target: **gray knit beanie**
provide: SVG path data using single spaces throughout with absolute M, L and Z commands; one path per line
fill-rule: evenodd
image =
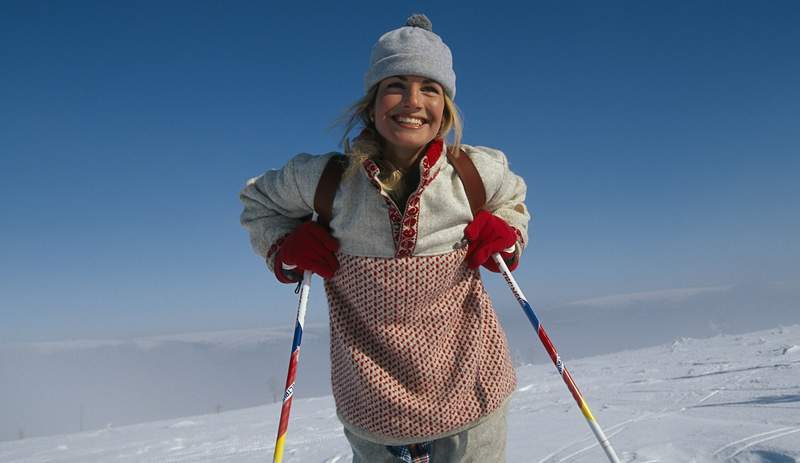
M 372 86 L 387 77 L 398 75 L 416 75 L 432 79 L 441 84 L 450 98 L 454 99 L 456 91 L 455 82 L 456 78 L 452 65 L 452 55 L 450 50 L 438 35 L 432 32 L 432 26 L 430 21 L 425 15 L 415 14 L 407 19 L 406 25 L 383 34 L 378 41 L 372 48 L 369 68 L 365 76 L 365 91 L 369 90 Z

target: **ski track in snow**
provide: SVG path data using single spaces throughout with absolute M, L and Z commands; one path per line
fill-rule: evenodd
M 725 458 L 728 459 L 735 457 L 745 450 L 755 445 L 772 440 L 800 432 L 800 427 L 793 428 L 782 428 L 780 429 L 752 435 L 729 444 L 715 452 L 714 455 L 721 454 L 724 450 L 734 446 L 736 444 L 751 441 L 744 445 L 735 449 Z M 760 439 L 750 440 L 762 436 L 766 436 Z
M 594 414 L 623 463 L 798 463 L 800 456 L 800 361 L 786 361 L 797 353 L 785 347 L 799 344 L 800 325 L 744 335 L 716 337 L 702 340 L 682 339 L 670 345 L 569 361 L 572 372 Z M 280 404 L 273 404 L 253 408 L 65 435 L 0 442 L 0 463 L 103 463 L 107 462 L 184 463 L 244 463 L 269 461 L 273 452 Z M 522 366 L 518 371 L 520 387 L 513 397 L 509 411 L 508 462 L 514 463 L 594 463 L 608 461 L 552 364 Z M 284 458 L 285 463 L 346 463 L 352 455 L 335 414 L 332 397 L 297 400 L 292 411 Z
M 680 405 L 693 394 L 689 392 L 683 394 L 669 406 L 662 409 L 655 413 L 645 413 L 638 416 L 613 425 L 603 429 L 613 446 L 613 438 L 624 431 L 627 426 L 649 420 L 655 421 L 667 415 L 681 412 L 691 407 L 702 403 L 719 393 L 721 389 L 716 389 L 711 392 L 690 406 L 682 406 Z M 591 436 L 572 442 L 552 453 L 540 459 L 537 463 L 560 463 L 567 462 L 582 454 L 587 451 L 600 446 L 592 434 Z M 591 442 L 592 443 L 565 455 L 561 455 L 581 445 Z M 658 460 L 648 460 L 651 461 L 660 461 Z
M 599 444 L 593 435 L 570 443 L 565 446 L 541 459 L 538 463 L 560 463 L 568 461 L 593 448 L 599 446 Z M 647 420 L 654 420 L 674 412 L 673 410 L 664 409 L 657 413 L 649 413 L 643 414 L 635 418 L 629 419 L 605 429 L 606 437 L 613 443 L 613 437 L 621 433 L 629 424 L 638 423 Z M 591 444 L 571 453 L 559 457 L 559 455 L 587 442 L 591 442 Z M 686 398 L 688 395 L 687 393 L 672 405 L 676 405 Z
M 737 395 L 748 389 L 754 393 L 770 390 L 798 390 L 796 380 L 787 382 L 790 388 L 774 387 L 743 387 L 750 383 L 763 384 L 766 378 L 780 374 L 785 378 L 792 375 L 779 371 L 788 367 L 785 363 L 755 358 L 749 353 L 727 352 L 731 358 L 741 359 L 745 366 L 738 365 L 732 360 L 704 363 L 692 362 L 692 366 L 718 366 L 715 370 L 695 371 L 691 369 L 683 375 L 664 374 L 662 379 L 650 377 L 647 381 L 635 380 L 629 382 L 633 384 L 660 384 L 664 381 L 684 381 L 705 382 L 713 378 L 718 379 L 712 384 L 702 384 L 677 396 L 673 394 L 679 387 L 654 390 L 650 391 L 650 401 L 654 403 L 659 396 L 674 398 L 670 405 L 654 411 L 640 411 L 636 416 L 623 420 L 604 429 L 621 460 L 628 463 L 731 461 L 748 449 L 771 440 L 793 437 L 789 443 L 788 451 L 762 449 L 750 462 L 771 463 L 787 462 L 796 463 L 800 452 L 799 427 L 781 427 L 776 431 L 751 434 L 744 438 L 740 434 L 712 453 L 707 442 L 696 442 L 693 447 L 688 447 L 682 456 L 658 456 L 656 451 L 644 452 L 626 444 L 629 431 L 638 434 L 640 428 L 652 429 L 654 433 L 662 430 L 670 420 L 682 420 L 697 407 L 720 408 L 739 406 L 751 406 L 762 407 L 760 415 L 749 417 L 752 422 L 769 420 L 769 401 L 755 399 L 735 401 L 728 403 L 707 403 L 721 400 L 727 394 Z M 537 459 L 537 463 L 588 462 L 607 461 L 594 436 L 587 432 L 587 437 L 573 440 Z M 602 410 L 594 413 L 601 425 L 611 420 L 604 419 Z M 785 401 L 800 401 L 800 394 L 788 395 Z M 598 402 L 590 391 L 587 398 L 591 409 L 593 402 Z M 671 443 L 669 438 L 665 438 L 662 446 L 669 447 Z M 664 362 L 654 361 L 650 364 L 667 364 L 668 360 Z M 582 367 L 577 375 L 582 375 L 586 372 Z M 576 380 L 581 385 L 582 380 L 579 376 Z M 788 418 L 796 423 L 797 418 Z M 800 411 L 800 407 L 794 407 L 795 411 Z M 591 449 L 597 449 L 589 455 Z

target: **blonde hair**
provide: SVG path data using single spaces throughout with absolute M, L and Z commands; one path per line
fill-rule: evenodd
M 396 190 L 403 188 L 403 174 L 386 161 L 382 160 L 381 152 L 384 141 L 370 117 L 376 100 L 379 84 L 376 84 L 361 98 L 348 108 L 340 119 L 343 123 L 345 129 L 340 142 L 349 161 L 348 167 L 344 175 L 349 176 L 359 170 L 366 159 L 370 159 L 377 164 L 381 171 L 378 177 L 378 181 L 383 189 L 389 192 L 403 193 Z M 463 127 L 459 109 L 453 101 L 447 94 L 443 93 L 445 106 L 438 136 L 446 139 L 449 133 L 453 131 L 452 142 L 448 144 L 448 149 L 460 150 Z M 352 139 L 347 138 L 351 132 L 360 127 L 361 133 Z

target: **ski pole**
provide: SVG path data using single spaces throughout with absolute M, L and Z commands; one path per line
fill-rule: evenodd
M 282 459 L 291 407 L 302 338 L 304 321 L 308 302 L 312 272 L 306 269 L 303 275 L 295 327 L 290 357 L 282 406 L 273 458 L 273 463 L 281 463 Z M 312 221 L 316 221 L 317 217 L 317 213 L 313 213 Z M 280 265 L 277 261 L 275 265 Z
M 573 379 L 535 313 L 504 261 L 499 254 L 495 253 L 492 257 L 499 267 L 503 276 L 523 310 L 537 332 L 538 336 L 574 399 L 577 403 L 599 443 L 612 463 L 621 463 L 607 437 L 595 419 Z

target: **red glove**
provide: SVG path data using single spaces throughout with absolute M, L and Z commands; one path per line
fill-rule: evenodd
M 500 218 L 484 210 L 480 210 L 469 225 L 465 228 L 464 235 L 469 242 L 469 246 L 466 257 L 469 268 L 473 269 L 482 265 L 491 271 L 496 272 L 500 271 L 497 264 L 491 257 L 494 253 L 499 252 L 508 265 L 510 270 L 514 270 L 518 264 L 515 252 L 504 251 L 515 246 L 518 237 L 515 230 Z
M 289 283 L 299 280 L 299 276 L 293 280 L 283 272 L 283 264 L 297 266 L 293 271 L 302 275 L 303 271 L 309 270 L 327 279 L 333 276 L 340 265 L 334 253 L 339 249 L 339 242 L 332 237 L 327 229 L 315 222 L 305 222 L 285 237 L 276 255 L 274 266 L 276 275 L 279 281 Z

